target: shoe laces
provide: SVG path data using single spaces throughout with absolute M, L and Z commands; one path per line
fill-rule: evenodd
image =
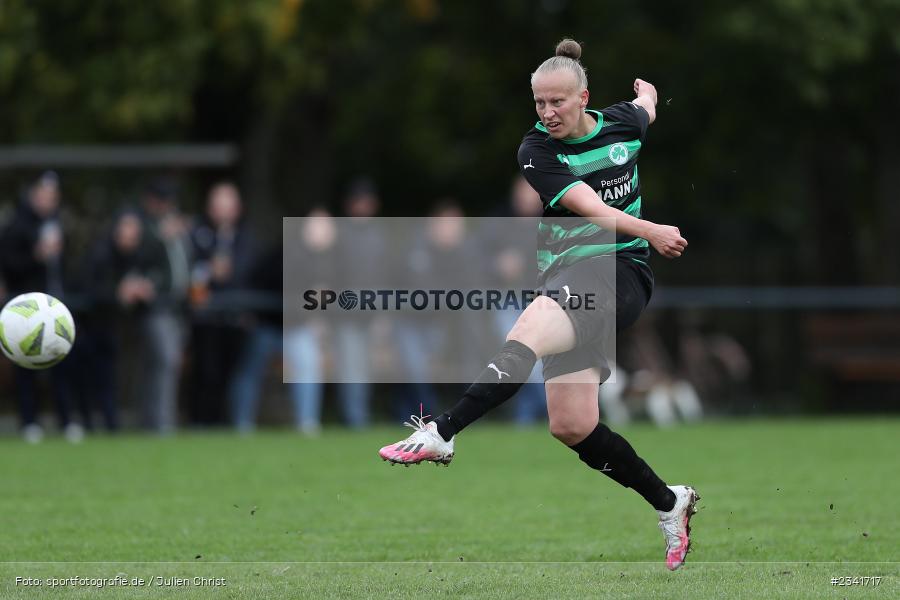
M 424 420 L 432 415 L 423 415 L 423 405 L 420 403 L 420 415 L 410 415 L 410 421 L 404 422 L 404 425 L 414 429 L 414 433 L 407 440 L 414 438 L 418 433 L 429 434 L 432 432 L 427 429 L 427 424 Z
M 659 522 L 659 527 L 664 533 L 676 536 L 678 535 L 678 524 L 676 519 L 664 519 Z
M 426 427 L 427 423 L 425 422 L 423 417 L 411 415 L 410 420 L 413 422 L 404 422 L 404 425 L 413 428 L 417 432 L 426 432 L 428 431 Z

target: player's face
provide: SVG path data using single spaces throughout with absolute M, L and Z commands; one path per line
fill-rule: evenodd
M 560 139 L 574 137 L 573 133 L 579 125 L 587 102 L 588 94 L 587 90 L 579 90 L 575 75 L 567 71 L 558 70 L 547 73 L 541 73 L 535 77 L 532 86 L 536 111 L 543 125 L 554 139 Z

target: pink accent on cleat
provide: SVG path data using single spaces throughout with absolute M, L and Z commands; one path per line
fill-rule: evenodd
M 679 534 L 680 546 L 677 548 L 668 549 L 666 557 L 666 565 L 669 570 L 675 570 L 683 564 L 690 546 L 689 533 L 689 517 L 684 517 L 684 523 L 685 533 Z
M 671 570 L 676 570 L 683 564 L 690 549 L 690 519 L 697 511 L 696 504 L 700 497 L 693 488 L 686 486 L 672 486 L 670 487 L 676 495 L 676 504 L 670 512 L 660 512 L 660 521 L 659 525 L 667 541 L 666 556 L 666 567 Z

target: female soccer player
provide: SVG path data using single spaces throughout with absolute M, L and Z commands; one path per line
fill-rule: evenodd
M 638 78 L 634 83 L 635 99 L 596 111 L 587 109 L 589 96 L 586 74 L 580 62 L 581 46 L 568 38 L 557 46 L 555 56 L 543 62 L 530 78 L 538 121 L 526 134 L 517 152 L 521 173 L 541 196 L 544 212 L 538 235 L 539 282 L 541 294 L 528 306 L 509 333 L 505 343 L 454 407 L 427 424 L 415 415 L 407 425 L 416 430 L 408 439 L 380 448 L 380 457 L 393 463 L 413 464 L 425 461 L 448 464 L 454 456 L 455 435 L 490 410 L 510 398 L 527 379 L 537 359 L 542 357 L 551 435 L 570 447 L 583 462 L 624 486 L 632 488 L 659 512 L 659 525 L 667 542 L 666 565 L 673 571 L 684 562 L 689 546 L 689 523 L 699 496 L 688 486 L 667 486 L 622 437 L 599 422 L 598 385 L 610 375 L 603 341 L 609 340 L 612 322 L 619 331 L 634 323 L 650 299 L 654 280 L 648 264 L 649 244 L 666 258 L 680 257 L 688 244 L 676 227 L 641 220 L 640 186 L 636 161 L 648 127 L 655 119 L 657 96 L 654 86 Z M 573 309 L 570 300 L 593 294 L 600 297 L 599 310 Z M 608 239 L 614 227 L 614 244 Z

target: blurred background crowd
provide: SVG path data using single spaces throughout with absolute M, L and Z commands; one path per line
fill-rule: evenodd
M 192 0 L 152 3 L 5 0 L 0 5 L 0 278 L 4 297 L 38 289 L 63 297 L 74 313 L 79 335 L 72 356 L 46 374 L 28 374 L 0 360 L 0 428 L 39 440 L 38 422 L 53 412 L 73 440 L 87 428 L 141 427 L 164 433 L 181 426 L 252 428 L 256 423 L 291 424 L 312 434 L 324 422 L 360 426 L 451 400 L 457 386 L 359 385 L 363 370 L 349 383 L 280 385 L 281 373 L 327 370 L 334 354 L 365 368 L 352 354 L 390 334 L 411 373 L 431 344 L 414 323 L 396 323 L 387 331 L 309 324 L 281 332 L 281 221 L 285 215 L 370 218 L 438 214 L 472 217 L 529 214 L 529 190 L 510 183 L 518 141 L 535 119 L 527 77 L 565 35 L 582 41 L 594 108 L 629 98 L 635 76 L 654 82 L 661 94 L 657 118 L 641 154 L 645 218 L 679 226 L 692 245 L 681 261 L 653 260 L 659 287 L 643 320 L 620 341 L 621 383 L 600 391 L 608 419 L 646 415 L 663 424 L 700 415 L 897 410 L 900 388 L 900 139 L 895 133 L 900 95 L 900 0 L 729 3 L 599 2 L 588 0 L 470 3 L 429 0 L 327 2 L 318 0 Z M 307 233 L 315 264 L 367 273 L 373 265 L 328 252 L 346 232 L 336 221 Z M 535 384 L 501 415 L 528 422 L 543 415 L 540 386 Z M 470 242 L 500 247 L 517 234 L 481 231 Z M 507 258 L 494 265 L 499 279 L 522 269 Z M 499 321 L 482 332 L 488 346 L 509 323 Z
M 465 372 L 477 372 L 481 356 L 501 342 L 519 314 L 517 309 L 493 312 L 453 333 L 423 314 L 403 315 L 373 321 L 351 312 L 330 320 L 313 317 L 285 321 L 282 312 L 284 243 L 258 234 L 247 224 L 240 190 L 232 181 L 217 181 L 208 188 L 199 215 L 182 211 L 177 182 L 168 176 L 149 179 L 136 190 L 134 202 L 121 205 L 104 223 L 80 223 L 89 231 L 76 235 L 78 219 L 64 202 L 60 174 L 46 170 L 23 186 L 20 201 L 4 214 L 0 234 L 0 296 L 5 299 L 30 291 L 44 291 L 67 302 L 77 322 L 77 343 L 68 359 L 44 373 L 1 365 L 0 380 L 10 385 L 23 435 L 29 442 L 42 439 L 41 408 L 51 409 L 61 430 L 71 441 L 80 441 L 86 430 L 136 428 L 166 434 L 180 427 L 232 427 L 246 433 L 258 426 L 261 400 L 268 388 L 268 424 L 290 424 L 302 433 L 316 435 L 322 426 L 323 414 L 351 428 L 365 427 L 381 417 L 401 420 L 423 407 L 436 408 L 463 390 L 465 384 L 433 384 L 446 379 L 433 371 L 452 357 L 462 357 Z M 534 260 L 537 217 L 543 212 L 538 196 L 520 176 L 514 176 L 508 196 L 492 207 L 492 217 L 467 226 L 461 203 L 448 196 L 435 201 L 420 242 L 392 256 L 385 230 L 369 226 L 378 216 L 382 202 L 375 183 L 366 177 L 353 180 L 336 207 L 315 206 L 301 223 L 291 256 L 310 282 L 323 285 L 336 278 L 376 290 L 384 280 L 388 262 L 397 260 L 428 289 L 462 289 L 465 282 L 453 280 L 461 265 L 486 264 L 480 280 L 501 291 L 531 289 L 537 274 Z M 634 338 L 636 382 L 621 368 L 601 397 L 609 419 L 621 422 L 645 413 L 662 425 L 701 417 L 700 402 L 692 382 L 673 380 L 666 350 L 656 346 L 652 326 Z M 540 367 L 502 415 L 523 426 L 539 422 L 547 415 Z M 373 385 L 379 361 L 399 362 L 403 383 Z M 735 368 L 735 380 L 742 380 L 750 368 L 741 348 L 734 344 Z M 628 389 L 646 402 L 630 408 L 623 397 Z

